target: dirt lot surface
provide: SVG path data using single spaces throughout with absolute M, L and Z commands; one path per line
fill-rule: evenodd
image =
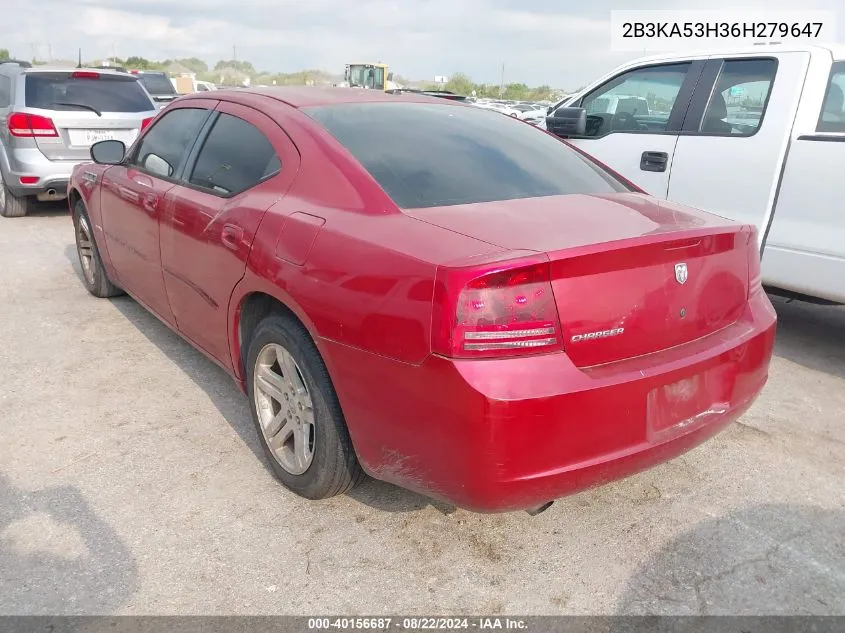
M 221 614 L 431 614 L 642 614 L 845 614 L 845 310 L 774 300 L 781 319 L 776 353 L 767 390 L 742 420 L 689 454 L 638 476 L 560 501 L 538 518 L 522 513 L 486 516 L 451 509 L 384 483 L 367 481 L 349 495 L 314 504 L 288 493 L 272 477 L 255 438 L 246 400 L 227 376 L 130 299 L 98 300 L 88 295 L 80 282 L 70 220 L 60 207 L 28 218 L 0 220 L 0 360 L 3 366 L 0 387 L 0 613 Z

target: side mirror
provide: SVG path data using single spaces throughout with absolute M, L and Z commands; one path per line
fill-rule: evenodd
M 90 149 L 90 154 L 93 161 L 98 164 L 115 165 L 120 164 L 124 159 L 126 151 L 126 146 L 122 141 L 116 140 L 103 140 L 93 144 Z
M 548 131 L 561 138 L 568 138 L 586 135 L 586 109 L 578 107 L 561 107 L 546 117 L 546 126 Z
M 393 72 L 389 72 L 387 78 L 388 81 L 393 81 Z
M 168 161 L 153 153 L 149 153 L 145 158 L 143 164 L 145 169 L 155 175 L 163 177 L 171 177 L 173 173 L 173 168 Z

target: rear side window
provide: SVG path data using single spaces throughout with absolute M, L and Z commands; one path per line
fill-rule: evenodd
M 567 194 L 603 194 L 628 190 L 623 184 L 556 138 L 509 116 L 476 107 L 402 102 L 396 103 L 364 103 L 307 107 L 302 110 L 321 124 L 352 153 L 399 207 L 409 209 Z
M 10 78 L 4 75 L 0 75 L 0 108 L 5 108 L 10 106 L 11 98 L 11 82 Z
M 25 105 L 29 107 L 60 111 L 74 111 L 94 109 L 99 112 L 125 113 L 144 112 L 156 109 L 137 81 L 133 78 L 95 73 L 96 78 L 74 78 L 68 73 L 27 73 L 25 83 Z
M 773 59 L 752 59 L 748 60 L 729 60 L 723 64 L 700 127 L 700 132 L 704 134 L 739 136 L 749 136 L 754 134 L 762 123 L 765 109 L 777 69 L 777 62 Z
M 281 163 L 269 141 L 260 130 L 250 123 L 232 115 L 221 113 L 215 122 L 200 151 L 189 179 L 190 183 L 224 196 L 234 195 L 250 188 L 281 170 Z
M 200 129 L 207 117 L 208 110 L 196 108 L 182 108 L 170 111 L 155 122 L 150 130 L 141 140 L 131 162 L 154 175 L 165 178 L 173 177 L 177 174 L 196 139 Z
M 838 62 L 833 65 L 817 127 L 817 132 L 845 133 L 845 62 Z

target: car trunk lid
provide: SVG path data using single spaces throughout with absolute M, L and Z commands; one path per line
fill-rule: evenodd
M 552 286 L 560 318 L 565 350 L 577 366 L 593 366 L 657 352 L 712 334 L 738 320 L 748 298 L 748 256 L 753 229 L 730 221 L 634 193 L 599 196 L 572 195 L 411 210 L 405 212 L 416 218 L 511 250 L 546 252 L 550 260 Z

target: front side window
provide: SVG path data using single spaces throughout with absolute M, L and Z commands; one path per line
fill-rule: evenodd
M 569 194 L 605 194 L 629 190 L 626 186 L 558 139 L 510 117 L 486 109 L 456 105 L 397 102 L 393 103 L 356 103 L 306 107 L 301 109 L 320 124 L 336 139 L 345 146 L 400 208 L 412 209 Z
M 676 64 L 635 69 L 622 74 L 583 97 L 581 105 L 588 113 L 587 136 L 600 136 L 612 132 L 648 132 L 657 133 L 666 131 L 670 115 L 691 65 L 687 62 Z
M 817 132 L 845 133 L 845 62 L 837 62 L 833 65 L 817 127 Z
M 165 178 L 173 177 L 180 169 L 208 114 L 208 110 L 197 108 L 181 108 L 169 112 L 155 122 L 146 135 L 141 139 L 130 163 L 135 165 L 157 176 Z
M 246 190 L 279 172 L 281 168 L 281 163 L 273 147 L 263 133 L 251 123 L 229 114 L 221 113 L 213 126 L 200 151 L 189 178 L 189 183 L 218 194 L 225 196 L 233 195 Z
M 762 123 L 764 112 L 775 76 L 778 63 L 773 59 L 752 59 L 750 60 L 729 60 L 724 62 L 712 93 L 699 129 L 700 133 L 714 135 L 749 136 L 755 133 Z

